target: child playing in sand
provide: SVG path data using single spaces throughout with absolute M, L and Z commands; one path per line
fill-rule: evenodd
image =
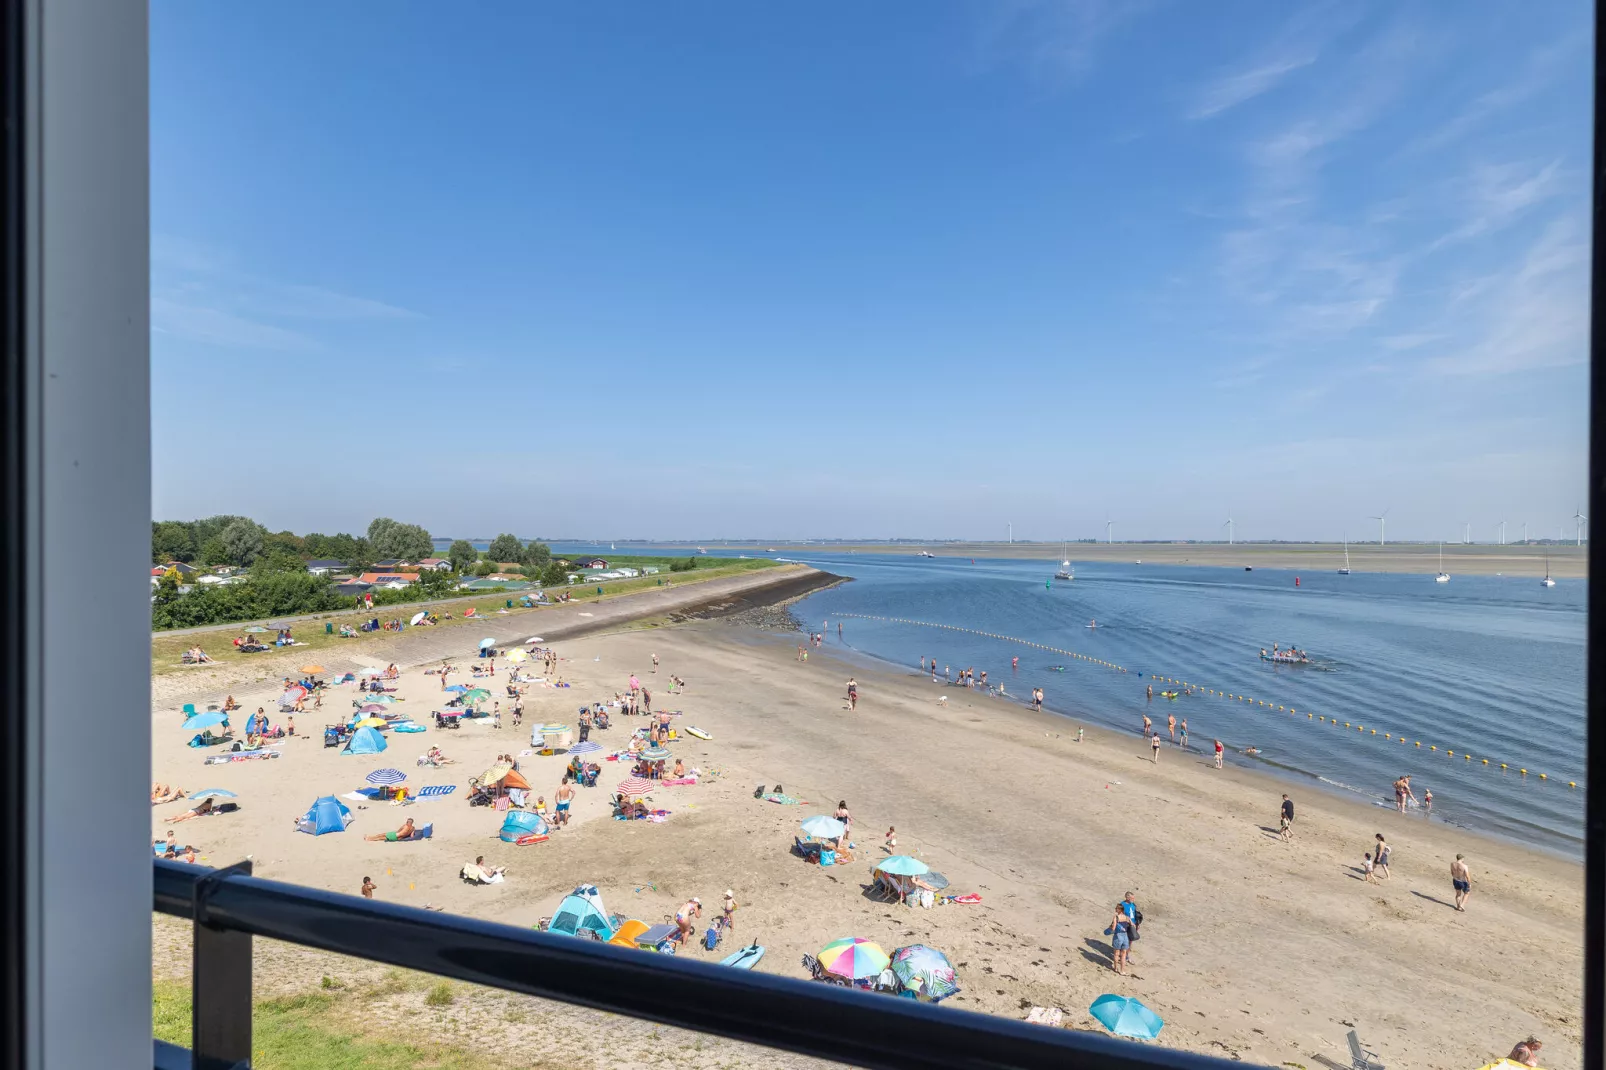
M 1373 855 L 1369 852 L 1365 854 L 1363 864 L 1364 880 L 1368 883 L 1380 883 L 1375 877 Z
M 361 895 L 366 898 L 373 898 L 373 893 L 377 886 L 371 879 L 371 877 L 364 875 L 361 887 Z
M 897 846 L 895 831 L 895 827 L 889 827 L 886 834 L 886 841 L 885 845 L 889 854 L 894 852 Z

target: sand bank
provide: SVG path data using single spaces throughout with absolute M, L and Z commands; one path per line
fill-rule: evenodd
M 599 790 L 581 790 L 572 826 L 538 847 L 514 848 L 495 839 L 499 816 L 465 804 L 463 784 L 501 752 L 528 748 L 528 733 L 482 725 L 394 738 L 387 754 L 353 758 L 297 737 L 276 761 L 203 768 L 167 709 L 155 710 L 155 778 L 239 792 L 241 811 L 176 826 L 215 865 L 252 855 L 260 875 L 354 893 L 365 874 L 378 881 L 380 898 L 527 925 L 546 915 L 577 881 L 596 882 L 611 910 L 655 924 L 693 894 L 712 906 L 729 887 L 741 902 L 736 939 L 759 939 L 770 949 L 759 969 L 800 977 L 799 957 L 848 934 L 895 946 L 920 941 L 945 949 L 960 969 L 960 1007 L 1019 1018 L 1030 1005 L 1064 1007 L 1071 1026 L 1096 1029 L 1085 1008 L 1104 991 L 1137 995 L 1166 1018 L 1163 1044 L 1268 1064 L 1347 1063 L 1343 1036 L 1352 1024 L 1389 1065 L 1457 1070 L 1484 1063 L 1530 1032 L 1546 1041 L 1546 1066 L 1567 1070 L 1580 1066 L 1582 868 L 1572 863 L 1361 803 L 1300 791 L 1294 842 L 1276 837 L 1280 782 L 1246 769 L 1215 770 L 1205 754 L 1164 748 L 1156 765 L 1135 737 L 1092 727 L 1078 744 L 1075 723 L 907 674 L 839 661 L 828 648 L 796 661 L 797 637 L 713 622 L 591 636 L 559 643 L 568 690 L 531 690 L 525 721 L 569 720 L 581 702 L 613 696 L 634 672 L 654 691 L 655 701 L 713 736 L 674 743 L 674 751 L 706 774 L 698 786 L 661 788 L 653 800 L 672 814 L 663 824 L 610 820 L 606 790 L 624 774 L 607 762 Z M 360 809 L 349 832 L 315 838 L 292 831 L 291 822 L 319 794 L 349 791 L 377 766 L 402 767 L 416 784 L 458 783 L 446 800 Z M 923 910 L 876 902 L 864 891 L 888 826 L 896 826 L 899 851 L 917 854 L 983 903 Z M 857 861 L 837 868 L 810 867 L 787 852 L 798 821 L 846 800 L 853 811 Z M 1132 889 L 1146 917 L 1132 976 L 1111 973 L 1104 930 L 1115 901 Z M 587 1015 L 554 1013 L 513 1062 L 585 1049 L 605 1057 Z M 439 703 L 439 679 L 413 670 L 400 681 L 401 706 L 421 718 Z M 1357 867 L 1379 830 L 1394 844 L 1393 876 L 1379 886 L 1362 883 Z M 366 843 L 360 836 L 395 828 L 407 816 L 437 824 L 434 840 L 412 844 Z M 479 853 L 510 872 L 506 884 L 474 889 L 456 879 L 460 865 Z M 1476 878 L 1469 912 L 1453 912 L 1447 865 L 1464 851 Z M 525 756 L 523 771 L 550 803 L 565 758 Z M 429 745 L 439 745 L 460 764 L 427 774 L 412 763 Z M 805 804 L 787 807 L 753 799 L 754 786 L 779 784 Z M 637 1046 L 643 1031 L 608 1018 L 610 1044 Z M 851 672 L 859 679 L 859 711 L 847 711 L 843 683 Z M 295 955 L 276 966 L 279 985 L 290 971 L 320 969 Z M 599 741 L 622 745 L 632 722 L 623 717 Z M 171 805 L 153 811 L 152 836 L 164 834 Z M 1194 717 L 1193 741 L 1209 745 L 1209 721 Z M 273 688 L 235 693 L 253 710 Z M 325 701 L 329 712 L 348 710 L 349 688 Z M 686 678 L 686 693 L 669 697 L 667 674 Z

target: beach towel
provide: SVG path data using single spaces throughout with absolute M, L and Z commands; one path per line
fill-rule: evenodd
M 213 765 L 262 759 L 275 759 L 281 756 L 279 751 L 258 749 L 254 751 L 247 751 L 209 756 L 203 762 L 207 765 Z
M 795 805 L 799 803 L 798 799 L 789 795 L 784 794 L 768 793 L 762 797 L 770 802 L 785 805 Z
M 1063 1016 L 1063 1011 L 1057 1008 L 1050 1008 L 1035 1006 L 1030 1009 L 1029 1014 L 1025 1020 L 1030 1023 L 1034 1023 L 1056 1028 L 1062 1026 Z
M 362 789 L 346 793 L 341 797 L 358 802 L 366 802 L 371 801 L 371 796 L 364 794 Z
M 696 785 L 698 778 L 689 776 L 680 778 L 668 778 L 661 780 L 662 785 L 673 786 Z
M 408 733 L 421 733 L 426 731 L 426 727 L 411 721 L 397 723 L 392 725 L 393 730 L 397 732 Z
M 979 894 L 973 893 L 959 896 L 945 896 L 942 901 L 945 903 L 970 904 L 976 904 L 981 902 L 982 898 Z
M 419 788 L 418 795 L 418 799 L 433 798 L 449 795 L 456 790 L 456 785 L 430 785 Z

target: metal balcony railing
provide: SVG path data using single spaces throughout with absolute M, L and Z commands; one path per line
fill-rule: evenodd
M 646 1019 L 663 1024 L 877 1070 L 923 1070 L 927 1068 L 1097 1068 L 1101 1070 L 1224 1070 L 1239 1064 L 1165 1048 L 957 1010 L 823 984 L 746 971 L 344 895 L 252 877 L 249 862 L 221 870 L 156 860 L 154 878 L 154 910 L 194 921 L 193 1000 L 193 1053 L 158 1041 L 154 1058 L 158 1070 L 188 1066 L 208 1070 L 248 1066 L 251 1052 L 252 937 L 260 936 L 472 983 Z

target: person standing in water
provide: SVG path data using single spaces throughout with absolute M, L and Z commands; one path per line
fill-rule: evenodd
M 1188 743 L 1187 744 L 1188 730 L 1187 721 L 1184 717 L 1180 723 L 1180 742 L 1179 744 L 1182 749 L 1187 749 Z

